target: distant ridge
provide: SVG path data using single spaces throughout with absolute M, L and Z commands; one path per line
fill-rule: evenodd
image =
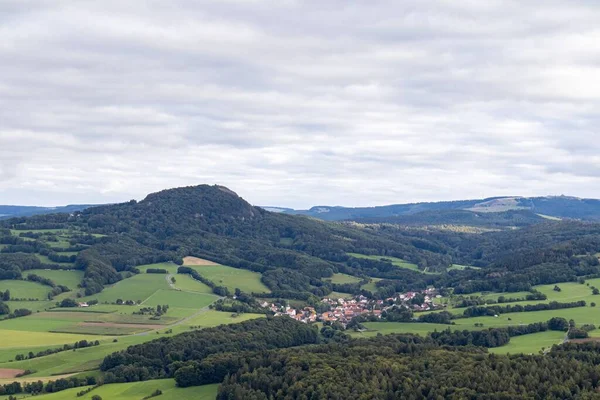
M 0 219 L 4 219 L 16 217 L 24 217 L 38 215 L 57 213 L 69 213 L 83 210 L 93 206 L 94 205 L 72 205 L 53 207 L 22 206 L 14 205 L 0 205 Z
M 501 213 L 511 211 L 523 211 L 543 217 L 574 219 L 600 221 L 600 199 L 585 199 L 567 196 L 524 197 L 516 196 L 507 196 L 482 199 L 452 201 L 399 204 L 371 207 L 315 206 L 307 210 L 294 210 L 279 208 L 284 213 L 309 216 L 325 220 L 335 221 L 344 220 L 362 220 L 367 219 L 372 221 L 378 219 L 383 220 L 428 212 L 454 210 L 462 210 L 477 213 Z

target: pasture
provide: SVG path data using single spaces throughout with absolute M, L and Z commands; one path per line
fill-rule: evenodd
M 119 299 L 124 300 L 143 301 L 151 296 L 157 291 L 162 289 L 166 290 L 171 289 L 164 274 L 138 274 L 118 282 L 113 285 L 106 287 L 102 292 L 82 299 L 85 301 L 96 299 L 101 303 L 107 302 L 114 303 Z
M 69 389 L 55 393 L 36 396 L 35 399 L 46 400 L 91 400 L 93 395 L 97 395 L 104 399 L 111 400 L 139 400 L 148 396 L 158 389 L 164 393 L 156 398 L 162 400 L 182 400 L 186 399 L 203 400 L 213 400 L 217 394 L 218 384 L 186 388 L 178 388 L 173 379 L 164 379 L 162 380 L 154 380 L 142 382 L 111 384 L 100 386 L 84 396 L 78 397 L 77 393 L 87 388 L 87 387 Z M 0 397 L 0 399 L 5 399 L 5 397 Z
M 347 255 L 356 258 L 369 259 L 371 260 L 382 261 L 382 260 L 391 262 L 394 265 L 398 267 L 412 270 L 417 272 L 424 273 L 429 273 L 419 269 L 417 265 L 406 261 L 402 259 L 394 257 L 388 256 L 370 255 L 366 255 L 355 253 L 347 253 Z
M 187 292 L 170 289 L 160 289 L 143 302 L 143 306 L 149 306 L 154 307 L 158 305 L 163 305 L 167 304 L 171 307 L 185 308 L 200 309 L 206 307 L 214 302 L 218 298 L 214 295 Z
M 193 326 L 205 328 L 214 327 L 225 324 L 233 324 L 257 318 L 264 318 L 265 314 L 258 314 L 246 313 L 237 315 L 230 312 L 224 312 L 213 310 L 209 310 L 204 312 L 185 321 L 184 326 Z
M 30 300 L 28 299 L 47 300 L 48 298 L 48 294 L 51 290 L 51 288 L 36 282 L 32 282 L 20 280 L 0 280 L 0 291 L 4 291 L 9 290 L 12 299 L 23 299 Z
M 95 340 L 101 338 L 98 336 L 83 335 L 59 333 L 51 333 L 40 331 L 28 331 L 18 330 L 0 329 L 0 348 L 4 349 L 9 348 L 18 348 L 39 347 L 41 343 L 49 346 L 62 345 L 66 343 L 73 343 L 80 340 Z
M 183 274 L 179 274 L 175 276 L 176 282 L 173 287 L 183 291 L 207 294 L 211 294 L 213 293 L 211 288 L 205 284 L 192 278 L 190 275 Z
M 371 293 L 375 293 L 377 290 L 378 289 L 376 285 L 377 281 L 378 282 L 382 280 L 379 278 L 370 278 L 371 280 L 370 282 L 365 284 L 361 286 L 361 289 L 367 290 L 373 292 Z
M 247 270 L 220 265 L 208 265 L 204 266 L 198 266 L 192 267 L 202 276 L 213 282 L 219 286 L 225 286 L 233 293 L 236 288 L 238 288 L 247 293 L 257 292 L 255 293 L 268 293 L 269 289 L 261 282 L 261 274 Z
M 557 331 L 548 331 L 544 332 L 540 332 L 511 338 L 509 344 L 499 347 L 487 349 L 490 353 L 499 354 L 508 354 L 506 353 L 515 354 L 521 353 L 528 354 L 536 354 L 542 350 L 551 348 L 553 345 L 562 343 L 562 342 L 566 333 Z
M 83 280 L 84 272 L 79 270 L 55 270 L 37 269 L 26 271 L 24 275 L 30 274 L 34 274 L 50 279 L 58 285 L 62 285 L 66 286 L 72 290 L 76 290 L 78 286 Z
M 339 284 L 356 283 L 360 282 L 362 280 L 359 278 L 354 276 L 341 273 L 335 273 L 329 278 L 324 278 L 325 281 L 329 281 L 335 284 Z
M 176 274 L 178 269 L 179 265 L 172 263 L 164 262 L 166 263 L 161 263 L 142 265 L 135 267 L 142 273 L 146 273 L 149 268 L 158 269 L 162 269 L 167 270 L 168 273 L 172 274 Z

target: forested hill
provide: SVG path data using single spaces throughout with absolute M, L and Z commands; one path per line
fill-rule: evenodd
M 385 254 L 422 265 L 447 266 L 452 261 L 445 250 L 440 251 L 439 244 L 423 239 L 415 247 L 413 235 L 401 234 L 391 237 L 365 227 L 319 221 L 311 218 L 273 213 L 251 205 L 229 189 L 219 186 L 202 185 L 168 190 L 148 195 L 144 200 L 90 208 L 74 214 L 57 214 L 13 219 L 3 222 L 4 227 L 18 230 L 45 229 L 69 229 L 83 236 L 73 243 L 89 246 L 78 254 L 75 267 L 86 271 L 84 283 L 87 295 L 100 291 L 103 285 L 118 281 L 120 271 L 132 270 L 138 265 L 171 260 L 180 263 L 182 258 L 189 255 L 205 258 L 227 265 L 262 272 L 284 268 L 298 271 L 297 280 L 320 284 L 319 278 L 328 277 L 346 267 L 346 262 L 351 258 L 347 253 Z M 365 265 L 373 262 L 356 260 L 355 267 L 359 271 Z M 391 265 L 376 265 L 383 269 L 392 269 Z
M 234 267 L 262 272 L 262 281 L 272 292 L 283 297 L 311 295 L 324 296 L 337 288 L 322 279 L 341 272 L 365 279 L 378 278 L 377 289 L 382 296 L 388 292 L 416 289 L 428 286 L 453 287 L 464 293 L 484 290 L 509 291 L 529 290 L 532 285 L 574 280 L 579 276 L 599 273 L 598 259 L 593 255 L 600 252 L 600 224 L 574 221 L 545 221 L 521 228 L 480 234 L 408 227 L 400 225 L 327 222 L 308 217 L 275 213 L 253 206 L 225 187 L 202 185 L 166 190 L 148 195 L 144 200 L 89 208 L 81 212 L 16 218 L 0 222 L 0 272 L 17 277 L 25 270 L 33 268 L 34 253 L 43 253 L 56 258 L 51 249 L 35 238 L 34 229 L 61 229 L 70 231 L 70 244 L 61 251 L 77 252 L 75 267 L 86 272 L 82 284 L 86 295 L 97 293 L 106 285 L 122 279 L 124 271 L 136 272 L 136 265 L 170 261 L 181 264 L 184 256 L 196 256 Z M 482 269 L 449 268 L 455 264 L 474 266 Z M 355 286 L 340 288 L 352 292 L 360 291 L 360 284 Z M 511 219 L 524 218 L 518 210 Z M 401 268 L 393 263 L 402 261 Z M 29 237 L 18 235 L 19 230 Z
M 399 217 L 420 214 L 420 220 L 433 223 L 426 218 L 431 217 L 439 222 L 442 217 L 457 217 L 457 215 L 444 213 L 444 211 L 455 210 L 463 210 L 462 219 L 470 214 L 470 218 L 475 218 L 485 213 L 504 213 L 508 211 L 523 211 L 530 219 L 538 216 L 596 221 L 600 220 L 600 200 L 594 199 L 584 199 L 566 196 L 547 196 L 545 197 L 497 197 L 484 199 L 438 202 L 429 202 L 391 205 L 372 207 L 346 207 L 316 206 L 306 210 L 279 209 L 283 213 L 301 215 L 306 215 L 325 220 L 357 220 L 376 219 L 379 223 L 383 220 L 389 220 L 386 222 L 405 222 Z M 450 220 L 443 223 L 452 223 Z

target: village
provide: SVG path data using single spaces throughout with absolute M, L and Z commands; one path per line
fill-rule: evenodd
M 286 315 L 292 318 L 305 323 L 322 322 L 339 322 L 345 326 L 355 317 L 363 315 L 372 315 L 380 319 L 383 313 L 387 310 L 394 307 L 403 306 L 410 308 L 414 312 L 430 311 L 443 308 L 443 306 L 434 303 L 434 299 L 441 297 L 435 288 L 429 288 L 420 292 L 415 292 L 397 293 L 395 296 L 378 300 L 370 299 L 362 295 L 353 297 L 341 298 L 326 297 L 321 301 L 328 306 L 329 310 L 318 313 L 314 307 L 295 308 L 278 304 L 263 302 L 260 306 L 270 309 L 276 317 Z

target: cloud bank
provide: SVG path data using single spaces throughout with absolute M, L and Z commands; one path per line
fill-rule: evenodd
M 123 201 L 165 188 L 203 183 L 223 183 L 254 204 L 305 207 L 318 204 L 365 205 L 509 195 L 566 194 L 600 198 L 600 46 L 600 4 L 587 0 L 533 2 L 513 1 L 374 1 L 368 2 L 271 0 L 167 1 L 105 1 L 100 2 L 3 0 L 0 9 L 0 203 L 47 205 Z

